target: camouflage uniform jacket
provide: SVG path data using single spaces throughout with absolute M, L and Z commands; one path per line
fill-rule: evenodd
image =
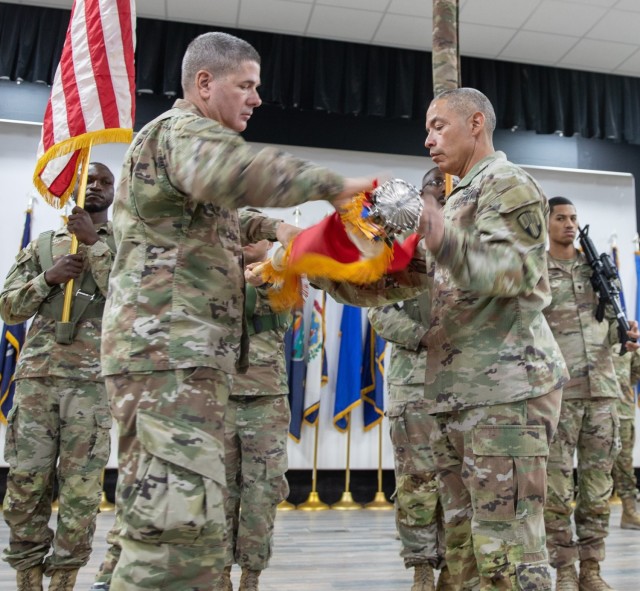
M 640 350 L 628 352 L 624 355 L 619 355 L 620 348 L 620 344 L 616 344 L 612 349 L 612 356 L 615 370 L 619 385 L 619 395 L 617 407 L 618 411 L 618 415 L 620 419 L 635 419 L 635 387 L 640 379 Z
M 566 362 L 570 376 L 569 382 L 564 386 L 563 399 L 577 399 L 597 397 L 618 397 L 619 390 L 611 353 L 611 347 L 617 340 L 617 325 L 609 308 L 603 322 L 599 323 L 595 317 L 597 298 L 590 281 L 592 270 L 582 253 L 578 253 L 576 261 L 561 261 L 547 256 L 552 296 L 552 301 L 544 312 Z
M 425 381 L 425 395 L 430 413 L 446 412 L 479 406 L 499 404 L 537 397 L 560 387 L 568 378 L 564 361 L 542 311 L 551 301 L 545 254 L 547 231 L 548 206 L 541 189 L 527 173 L 507 160 L 503 153 L 496 152 L 477 163 L 460 182 L 448 198 L 443 210 L 446 221 L 443 242 L 435 257 L 435 269 L 430 326 L 427 338 L 427 369 Z M 339 300 L 367 306 L 407 299 L 428 288 L 428 265 L 414 261 L 406 271 L 385 277 L 382 281 L 363 288 L 341 285 L 323 286 Z M 424 273 L 422 279 L 415 273 Z
M 249 366 L 247 373 L 234 376 L 231 394 L 235 396 L 248 396 L 283 395 L 288 393 L 288 386 L 285 356 L 284 338 L 287 326 L 283 325 L 274 327 L 250 335 Z M 256 303 L 253 310 L 247 310 L 247 320 L 250 325 L 260 326 L 259 319 L 269 319 L 274 316 L 265 288 L 261 287 L 255 288 L 247 283 L 246 288 L 248 292 L 253 289 L 256 293 Z
M 55 342 L 55 319 L 39 314 L 39 309 L 55 288 L 46 284 L 37 241 L 35 240 L 20 252 L 6 279 L 0 298 L 0 314 L 6 323 L 13 324 L 25 321 L 35 315 L 19 358 L 15 378 L 28 378 L 52 376 L 91 381 L 101 381 L 99 356 L 102 321 L 99 317 L 80 319 L 77 324 L 75 340 L 69 345 L 61 345 Z M 111 267 L 114 255 L 105 241 L 107 236 L 112 233 L 111 222 L 97 228 L 100 240 L 90 247 L 79 243 L 78 252 L 85 254 L 85 260 L 104 299 L 106 295 Z M 66 227 L 58 230 L 53 234 L 52 249 L 53 261 L 70 252 L 71 236 Z M 81 277 L 73 282 L 76 289 L 82 284 Z
M 114 263 L 104 319 L 102 358 L 104 375 L 195 367 L 210 367 L 230 373 L 246 367 L 247 337 L 243 330 L 244 290 L 241 244 L 266 239 L 274 240 L 277 222 L 254 214 L 238 213 L 237 208 L 246 205 L 280 207 L 291 206 L 309 200 L 331 199 L 342 191 L 343 177 L 272 148 L 267 148 L 255 153 L 237 133 L 204 116 L 187 100 L 177 100 L 173 108 L 146 125 L 138 134 L 127 152 L 114 204 L 114 227 L 118 254 Z
M 427 293 L 413 299 L 397 304 L 369 309 L 368 317 L 376 333 L 393 344 L 387 374 L 388 384 L 400 386 L 424 384 L 426 369 L 426 350 L 421 344 L 421 340 L 427 331 L 429 323 L 429 301 Z M 396 398 L 406 392 L 413 392 L 415 389 L 389 388 L 389 395 Z

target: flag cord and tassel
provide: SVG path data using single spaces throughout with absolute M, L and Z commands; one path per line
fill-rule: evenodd
M 380 421 L 378 425 L 378 461 L 377 480 L 378 484 L 377 491 L 373 500 L 365 505 L 365 509 L 372 510 L 390 510 L 393 508 L 393 504 L 387 501 L 383 490 L 382 475 L 383 477 L 382 466 L 382 446 L 383 442 L 382 435 L 382 421 Z
M 297 506 L 299 510 L 308 511 L 320 511 L 330 509 L 329 505 L 323 502 L 319 497 L 317 490 L 317 464 L 319 441 L 319 414 L 315 424 L 313 460 L 312 475 L 312 489 L 306 501 Z
M 81 159 L 82 170 L 79 188 L 76 199 L 76 205 L 84 209 L 90 157 L 92 144 L 90 140 L 88 148 L 82 152 Z M 61 319 L 62 323 L 69 323 L 71 315 L 71 309 L 73 297 L 74 280 L 70 279 L 65 285 L 62 317 Z M 72 236 L 69 254 L 76 254 L 78 249 L 78 240 L 74 233 Z
M 349 421 L 347 427 L 346 461 L 345 480 L 345 489 L 340 500 L 336 504 L 331 505 L 331 509 L 340 510 L 351 510 L 360 509 L 361 505 L 353 500 L 350 490 L 350 454 L 351 432 L 351 421 L 349 416 Z

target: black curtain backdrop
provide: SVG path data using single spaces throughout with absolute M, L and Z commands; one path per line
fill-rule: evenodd
M 262 56 L 262 97 L 265 103 L 291 109 L 391 119 L 422 120 L 428 103 L 432 97 L 431 53 L 252 31 L 224 29 L 208 26 L 139 18 L 137 22 L 136 79 L 137 93 L 171 96 L 180 96 L 180 62 L 187 44 L 198 34 L 212 30 L 225 30 L 251 42 Z M 558 132 L 562 134 L 640 144 L 640 79 L 579 71 L 462 57 L 462 85 L 476 87 L 487 95 L 496 108 L 498 128 L 528 130 L 544 134 Z M 0 3 L 0 79 L 51 84 L 60 56 L 70 15 L 66 10 Z

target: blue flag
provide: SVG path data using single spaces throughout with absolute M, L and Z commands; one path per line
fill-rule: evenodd
M 346 431 L 349 424 L 351 410 L 361 403 L 360 390 L 360 384 L 362 352 L 361 308 L 344 305 L 341 318 L 339 360 L 336 383 L 336 392 L 333 417 L 334 426 L 341 431 Z
M 376 334 L 369 321 L 366 331 L 361 380 L 361 396 L 364 402 L 364 431 L 370 430 L 382 421 L 384 414 L 384 362 L 386 342 L 383 338 Z
M 19 354 L 25 339 L 26 331 L 26 322 L 14 325 L 4 325 L 2 329 L 2 334 L 0 340 L 0 421 L 5 424 L 7 423 L 7 416 L 13 404 L 13 399 L 15 387 L 14 378 L 14 374 Z M 21 249 L 25 248 L 29 243 L 31 238 L 31 225 L 32 209 L 27 209 L 21 244 Z
M 304 320 L 302 308 L 298 308 L 293 311 L 293 318 L 292 323 L 285 336 L 285 349 L 287 364 L 289 392 L 288 396 L 291 414 L 289 433 L 290 437 L 296 442 L 300 442 L 304 405 L 305 375 L 306 371 L 304 337 Z

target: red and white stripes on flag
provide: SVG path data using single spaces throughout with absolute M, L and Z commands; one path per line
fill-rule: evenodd
M 60 62 L 56 72 L 50 98 L 46 109 L 34 177 L 35 186 L 48 202 L 56 207 L 62 207 L 74 190 L 78 168 L 88 159 L 90 145 L 114 142 L 128 143 L 132 140 L 135 104 L 134 52 L 135 48 L 135 0 L 75 0 Z

